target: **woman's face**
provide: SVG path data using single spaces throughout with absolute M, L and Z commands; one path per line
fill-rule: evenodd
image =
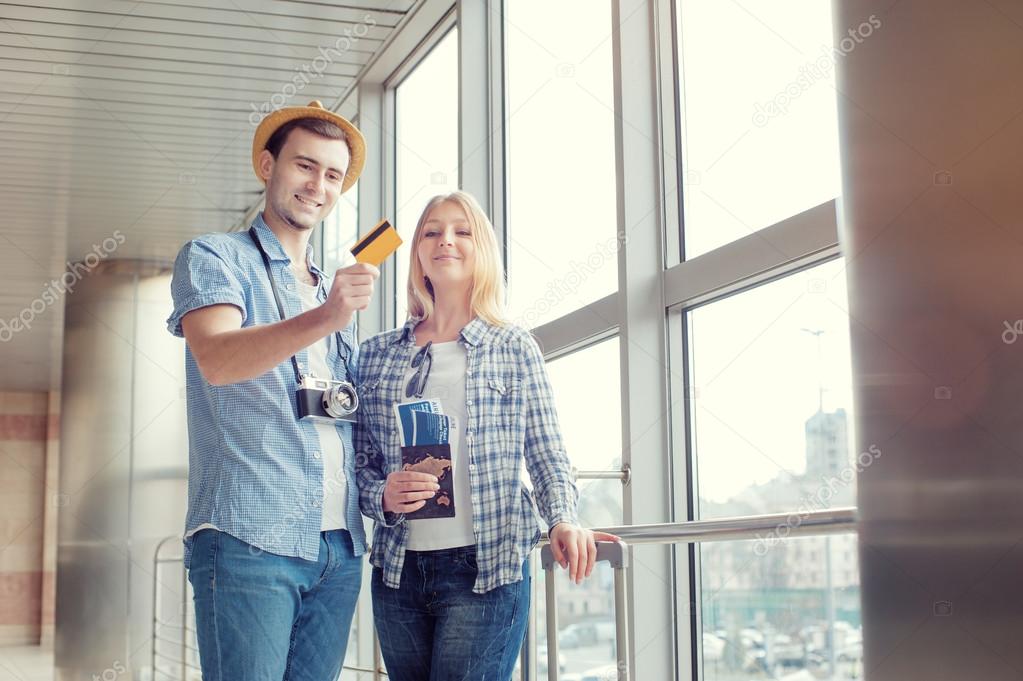
M 424 273 L 430 280 L 436 293 L 442 290 L 467 288 L 471 284 L 475 265 L 475 245 L 470 225 L 465 212 L 457 203 L 443 201 L 431 210 L 423 227 L 417 249 L 417 254 Z

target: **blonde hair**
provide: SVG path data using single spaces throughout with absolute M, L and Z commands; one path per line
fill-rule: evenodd
M 409 317 L 428 319 L 433 312 L 435 298 L 432 285 L 426 277 L 418 257 L 418 249 L 429 214 L 441 203 L 450 202 L 460 207 L 466 215 L 475 248 L 475 263 L 470 293 L 470 307 L 473 314 L 493 325 L 503 325 L 507 323 L 504 314 L 505 284 L 503 265 L 495 232 L 491 222 L 473 196 L 463 191 L 456 191 L 451 193 L 434 196 L 426 205 L 417 224 L 411 243 L 410 263 L 407 287 Z

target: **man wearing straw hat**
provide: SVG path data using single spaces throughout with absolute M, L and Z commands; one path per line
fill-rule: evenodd
M 313 102 L 307 107 L 286 107 L 266 116 L 254 133 L 252 167 L 266 186 L 265 207 L 247 231 L 203 235 L 186 243 L 177 257 L 172 284 L 174 310 L 167 322 L 170 332 L 186 339 L 187 406 L 190 448 L 189 490 L 185 534 L 185 563 L 195 596 L 196 628 L 204 680 L 327 680 L 339 677 L 359 588 L 366 543 L 355 484 L 351 422 L 301 418 L 295 391 L 309 377 L 354 383 L 357 348 L 353 315 L 368 306 L 379 271 L 370 264 L 356 264 L 327 275 L 313 261 L 310 235 L 360 175 L 366 158 L 363 135 L 347 120 Z

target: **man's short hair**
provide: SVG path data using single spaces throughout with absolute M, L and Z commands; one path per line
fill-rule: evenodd
M 288 136 L 293 129 L 300 128 L 327 139 L 344 141 L 347 145 L 348 141 L 343 129 L 332 122 L 317 118 L 300 118 L 288 122 L 281 126 L 271 135 L 266 144 L 266 148 L 276 161 L 280 151 L 285 144 Z

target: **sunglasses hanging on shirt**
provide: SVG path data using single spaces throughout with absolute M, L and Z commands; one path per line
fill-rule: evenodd
M 405 398 L 421 398 L 427 382 L 432 364 L 432 341 L 429 341 L 419 350 L 413 358 L 411 363 L 411 367 L 417 370 L 407 383 L 405 393 Z

